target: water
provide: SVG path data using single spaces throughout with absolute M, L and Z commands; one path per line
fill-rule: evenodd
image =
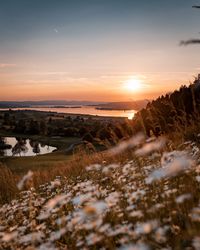
M 45 145 L 39 142 L 28 139 L 17 139 L 14 137 L 5 137 L 3 138 L 5 142 L 5 143 L 11 145 L 11 147 L 10 149 L 0 150 L 0 155 L 7 156 L 31 156 L 47 154 L 52 152 L 57 149 L 56 148 L 51 146 Z
M 96 107 L 90 106 L 81 106 L 83 107 L 73 108 L 68 107 L 70 108 L 65 107 L 61 108 L 51 107 L 40 107 L 22 108 L 14 108 L 11 110 L 31 110 L 44 111 L 48 112 L 50 111 L 52 112 L 65 113 L 90 115 L 110 117 L 128 117 L 126 118 L 131 119 L 135 116 L 133 115 L 137 112 L 134 110 L 98 110 L 94 108 Z

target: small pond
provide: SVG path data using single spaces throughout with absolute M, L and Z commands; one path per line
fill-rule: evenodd
M 11 137 L 1 137 L 0 139 L 2 144 L 3 142 L 6 146 L 3 150 L 1 147 L 0 151 L 0 155 L 3 156 L 33 156 L 51 153 L 52 152 L 58 148 L 50 146 L 49 146 L 39 142 L 30 139 L 26 139 Z

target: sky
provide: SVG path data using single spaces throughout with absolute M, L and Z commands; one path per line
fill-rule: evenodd
M 200 45 L 178 46 L 181 40 L 200 37 L 200 10 L 190 7 L 195 4 L 200 4 L 199 0 L 116 0 L 0 0 L 0 100 L 80 100 L 103 101 L 127 101 L 154 98 L 162 94 L 170 92 L 184 84 L 188 84 L 200 71 Z

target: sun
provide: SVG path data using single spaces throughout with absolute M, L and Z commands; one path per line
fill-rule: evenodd
M 137 91 L 142 89 L 142 83 L 140 79 L 136 78 L 131 78 L 124 82 L 124 84 L 123 84 L 125 89 L 129 91 Z

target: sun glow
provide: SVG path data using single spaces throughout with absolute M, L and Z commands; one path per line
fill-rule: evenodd
M 142 89 L 142 83 L 140 79 L 136 78 L 131 78 L 124 82 L 124 84 L 123 84 L 125 89 L 129 91 L 137 91 Z

